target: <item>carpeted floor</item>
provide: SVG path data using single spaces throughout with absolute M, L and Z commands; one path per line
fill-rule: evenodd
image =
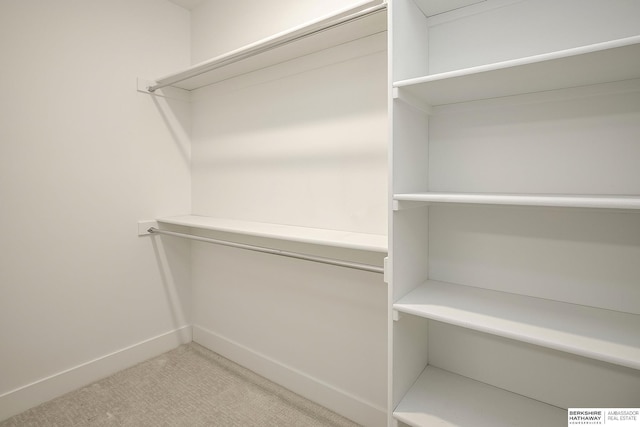
M 39 427 L 98 426 L 129 426 L 134 427 L 182 426 L 186 427 L 207 426 L 293 426 L 297 427 L 318 426 L 353 427 L 358 425 L 283 388 L 195 343 L 190 343 L 90 385 L 45 403 L 0 423 L 0 427 L 29 426 Z

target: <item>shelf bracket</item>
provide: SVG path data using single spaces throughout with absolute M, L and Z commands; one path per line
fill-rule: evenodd
M 401 314 L 398 310 L 393 309 L 392 312 L 392 320 L 395 322 L 400 320 Z
M 427 202 L 417 201 L 393 200 L 392 205 L 392 210 L 395 212 L 403 210 L 419 208 L 425 207 L 430 205 L 431 203 Z
M 394 100 L 399 100 L 412 107 L 419 110 L 424 113 L 428 115 L 432 114 L 432 106 L 415 97 L 400 88 L 396 87 L 392 89 L 392 95 Z
M 143 236 L 152 234 L 150 230 L 151 228 L 155 228 L 159 227 L 157 221 L 153 220 L 141 220 L 143 221 L 138 221 L 138 236 Z
M 385 257 L 383 261 L 383 281 L 388 284 L 390 283 L 391 271 L 390 272 L 391 264 L 389 261 L 389 257 Z
M 143 93 L 161 97 L 175 99 L 185 101 L 190 101 L 190 92 L 187 90 L 174 87 L 166 87 L 161 89 L 153 90 L 152 92 L 151 88 L 155 85 L 155 82 L 153 81 L 141 78 L 137 78 L 137 91 Z

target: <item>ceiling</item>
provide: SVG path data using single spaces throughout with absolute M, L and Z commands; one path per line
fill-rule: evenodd
M 194 8 L 203 1 L 201 0 L 168 0 L 175 4 L 190 10 Z

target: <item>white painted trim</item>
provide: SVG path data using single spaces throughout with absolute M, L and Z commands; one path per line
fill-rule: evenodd
M 374 404 L 294 368 L 286 365 L 239 343 L 197 325 L 193 325 L 193 341 L 217 353 L 298 394 L 362 425 L 373 427 L 386 426 L 387 420 L 386 409 Z
M 171 350 L 181 345 L 192 341 L 192 326 L 187 325 L 122 349 L 63 371 L 10 391 L 0 395 L 0 421 L 4 420 L 40 404 L 106 377 L 122 370 Z

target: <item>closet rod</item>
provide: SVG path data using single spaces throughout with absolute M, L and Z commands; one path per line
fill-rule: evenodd
M 329 22 L 319 28 L 310 28 L 301 34 L 296 32 L 288 36 L 285 35 L 264 43 L 249 47 L 243 48 L 222 57 L 217 57 L 197 65 L 190 69 L 176 75 L 160 79 L 162 82 L 147 87 L 147 90 L 152 93 L 157 90 L 183 81 L 247 58 L 291 43 L 313 35 L 385 10 L 387 6 L 386 2 L 380 4 L 354 13 L 349 15 Z
M 149 233 L 166 235 L 185 238 L 210 243 L 237 248 L 276 255 L 298 259 L 315 262 L 350 268 L 360 270 L 377 273 L 384 273 L 384 268 L 371 265 L 320 257 L 304 254 L 257 246 L 233 242 L 222 240 L 203 237 L 184 233 L 174 232 L 151 227 L 147 230 Z

